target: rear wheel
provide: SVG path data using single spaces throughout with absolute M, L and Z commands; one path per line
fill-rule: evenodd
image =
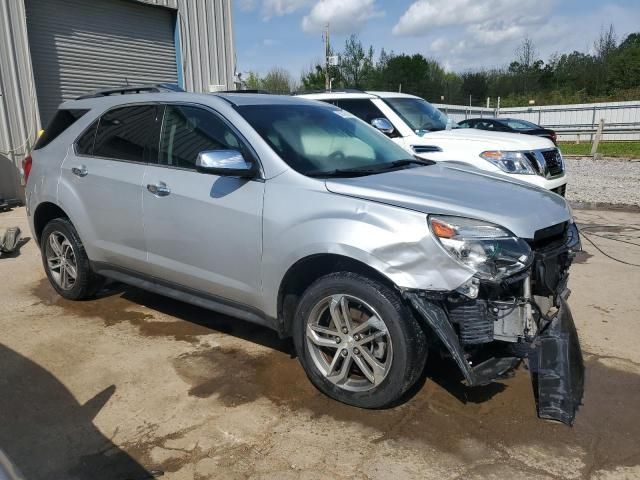
M 364 276 L 348 272 L 341 272 L 328 275 L 319 279 L 304 292 L 297 309 L 294 328 L 294 339 L 300 361 L 312 383 L 322 392 L 339 401 L 363 408 L 380 408 L 392 405 L 415 383 L 424 367 L 427 351 L 425 335 L 418 323 L 397 293 L 382 283 Z
M 62 297 L 73 300 L 78 300 L 93 297 L 102 284 L 101 277 L 97 276 L 91 269 L 88 257 L 76 231 L 71 222 L 64 218 L 58 218 L 51 221 L 45 226 L 41 238 L 41 251 L 44 268 L 51 285 Z

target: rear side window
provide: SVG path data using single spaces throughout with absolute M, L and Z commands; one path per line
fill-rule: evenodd
M 66 130 L 85 114 L 90 110 L 85 109 L 62 109 L 57 111 L 42 135 L 38 139 L 33 149 L 35 150 L 42 148 L 46 146 Z
M 97 128 L 93 151 L 93 156 L 122 160 L 144 162 L 149 146 L 149 140 L 154 137 L 154 130 L 158 126 L 157 117 L 158 107 L 154 105 L 137 105 L 117 108 L 109 111 L 100 118 Z
M 228 125 L 214 114 L 201 108 L 188 106 L 167 105 L 165 111 L 162 130 L 160 138 L 159 164 L 185 168 L 194 168 L 199 152 L 210 150 L 242 150 L 241 142 Z

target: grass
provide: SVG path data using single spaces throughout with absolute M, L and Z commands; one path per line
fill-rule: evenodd
M 607 142 L 600 142 L 598 149 L 598 153 L 608 157 L 626 157 L 640 159 L 640 141 L 628 141 L 622 142 L 611 141 Z M 582 142 L 579 144 L 575 144 L 575 142 L 560 142 L 559 146 L 563 154 L 568 155 L 580 155 L 589 156 L 591 151 L 591 142 Z

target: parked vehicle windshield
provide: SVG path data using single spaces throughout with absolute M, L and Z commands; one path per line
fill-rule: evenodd
M 459 126 L 439 110 L 423 99 L 407 97 L 392 97 L 383 99 L 398 116 L 400 116 L 417 134 L 425 132 L 444 130 L 448 128 L 459 128 Z
M 367 175 L 415 165 L 427 165 L 433 163 L 412 157 L 409 153 L 367 124 L 346 111 L 331 107 L 308 105 L 249 105 L 238 107 L 238 111 L 285 162 L 295 170 L 307 176 L 354 176 Z

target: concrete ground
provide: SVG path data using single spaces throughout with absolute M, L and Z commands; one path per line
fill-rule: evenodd
M 0 258 L 0 446 L 30 479 L 144 479 L 154 472 L 168 479 L 307 479 L 316 478 L 398 479 L 561 478 L 623 479 L 640 478 L 640 305 L 640 268 L 610 260 L 584 239 L 585 249 L 572 269 L 570 300 L 587 360 L 586 396 L 573 428 L 537 419 L 529 376 L 522 366 L 513 378 L 488 387 L 466 390 L 448 377 L 448 364 L 435 364 L 423 387 L 405 404 L 387 411 L 365 411 L 339 404 L 318 393 L 307 380 L 289 346 L 270 331 L 135 289 L 116 286 L 98 300 L 71 303 L 58 298 L 45 280 L 38 249 L 31 239 L 14 258 Z M 632 264 L 640 262 L 640 213 L 581 210 L 575 214 L 589 236 L 604 252 Z M 29 236 L 23 208 L 0 214 L 0 229 L 18 224 Z

